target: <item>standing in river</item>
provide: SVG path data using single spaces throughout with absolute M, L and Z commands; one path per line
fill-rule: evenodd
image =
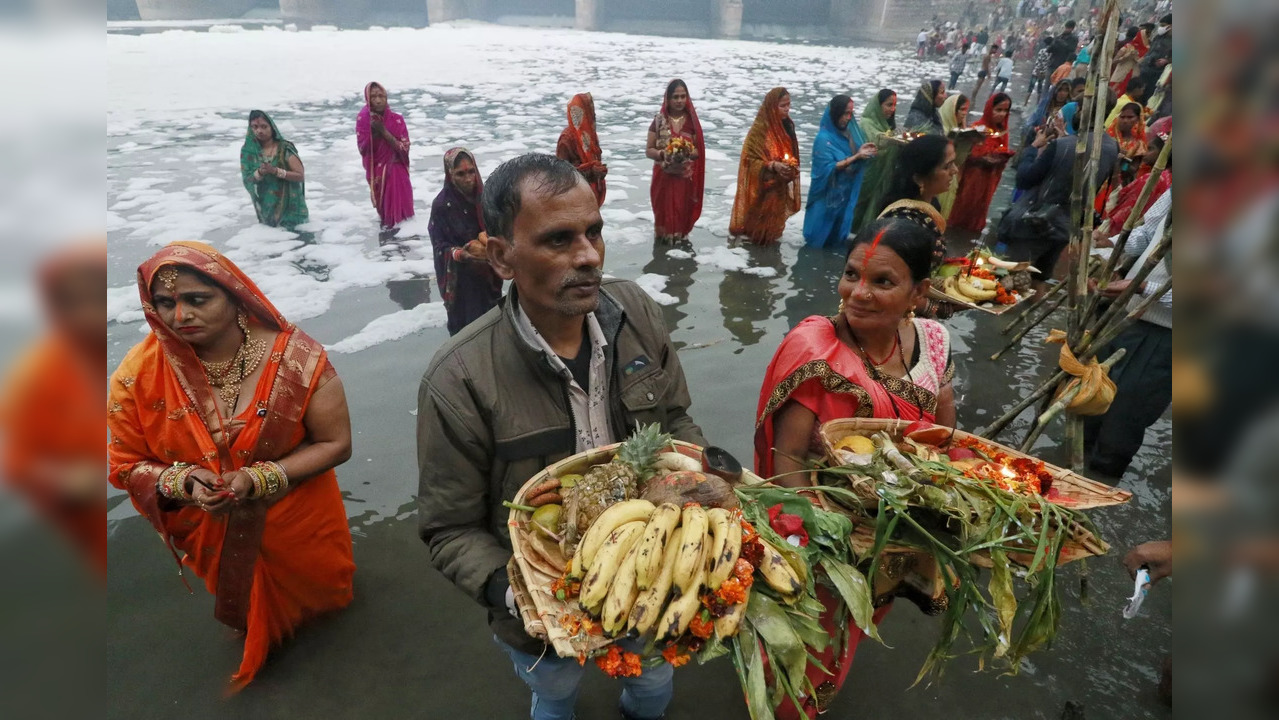
M 448 331 L 451 336 L 495 306 L 501 295 L 502 282 L 488 263 L 486 246 L 487 240 L 481 211 L 483 184 L 474 155 L 467 148 L 455 147 L 446 152 L 443 159 L 445 177 L 444 186 L 432 203 L 428 229 L 433 251 L 437 282 L 448 316 Z
M 877 146 L 877 155 L 870 160 L 856 204 L 852 232 L 856 233 L 874 219 L 890 181 L 898 149 L 897 143 L 884 139 L 896 131 L 897 93 L 884 87 L 872 98 L 863 111 L 859 125 L 867 140 Z
M 350 421 L 343 387 L 322 345 L 287 321 L 248 277 L 226 257 L 203 243 L 180 242 L 167 245 L 138 268 L 138 287 L 150 333 L 128 353 L 110 380 L 107 418 L 109 482 L 128 493 L 137 511 L 149 520 L 184 567 L 193 570 L 215 597 L 214 618 L 244 634 L 244 656 L 232 682 L 236 689 L 252 681 L 271 647 L 285 639 L 305 620 L 347 606 L 353 597 L 352 579 L 355 568 L 346 513 L 333 468 L 351 457 Z
M 701 125 L 685 84 L 681 79 L 675 79 L 668 84 L 662 106 L 649 126 L 645 155 L 654 162 L 650 193 L 650 198 L 654 214 L 654 232 L 656 240 L 668 242 L 686 241 L 702 210 L 705 176 L 705 146 Z
M 603 278 L 603 221 L 590 186 L 570 164 L 547 155 L 526 154 L 503 164 L 489 177 L 484 197 L 485 224 L 491 233 L 488 256 L 497 272 L 512 284 L 498 311 L 486 315 L 438 349 L 419 385 L 417 422 L 419 531 L 435 567 L 458 588 L 485 607 L 495 642 L 510 658 L 516 673 L 532 689 L 531 720 L 571 719 L 584 669 L 576 658 L 561 658 L 542 641 L 529 636 L 517 614 L 507 568 L 513 553 L 504 505 L 532 475 L 568 456 L 620 441 L 638 424 L 656 423 L 680 440 L 706 445 L 701 431 L 686 412 L 690 402 L 687 383 L 659 306 L 633 282 Z M 621 715 L 639 720 L 660 719 L 673 694 L 673 666 L 662 662 L 622 681 Z M 636 642 L 624 641 L 627 651 L 643 651 Z
M 971 107 L 969 99 L 961 93 L 951 93 L 943 104 L 940 113 L 946 137 L 952 140 L 955 147 L 957 165 L 962 166 L 976 141 L 973 132 L 965 132 L 968 128 L 967 116 Z M 958 188 L 957 178 L 947 191 L 938 196 L 939 208 L 944 218 L 949 218 L 955 199 Z
M 823 115 L 813 148 L 810 185 L 803 230 L 805 241 L 811 247 L 839 246 L 848 238 L 852 225 L 854 212 L 867 166 L 876 153 L 875 145 L 869 143 L 856 122 L 853 101 L 848 95 L 837 95 L 832 99 Z
M 975 126 L 982 130 L 984 137 L 971 149 L 961 167 L 958 191 L 948 221 L 951 228 L 960 228 L 974 232 L 980 232 L 985 228 L 990 205 L 1006 166 L 1012 155 L 1009 149 L 1008 119 L 1012 103 L 1010 95 L 998 91 L 988 98 L 983 114 Z
M 414 216 L 413 195 L 408 169 L 410 144 L 406 123 L 401 115 L 389 109 L 387 91 L 379 83 L 371 82 L 364 89 L 365 105 L 360 112 L 356 123 L 357 142 L 364 166 L 372 203 L 379 215 L 381 228 L 393 228 L 404 220 Z
M 768 92 L 745 139 L 740 159 L 736 191 L 729 229 L 730 237 L 739 238 L 761 245 L 770 245 L 779 241 L 789 217 L 800 209 L 799 148 L 793 121 L 790 117 L 791 98 L 786 88 L 776 87 Z
M 574 165 L 587 181 L 595 195 L 598 206 L 602 206 L 605 200 L 607 167 L 602 161 L 602 153 L 596 128 L 596 114 L 592 95 L 588 93 L 574 95 L 569 103 L 567 111 L 568 124 L 558 138 L 555 156 Z
M 304 167 L 294 144 L 281 136 L 273 120 L 262 110 L 253 110 L 249 116 L 248 128 L 240 153 L 240 163 L 243 184 L 250 195 L 259 223 L 291 229 L 308 221 L 308 212 L 305 200 Z

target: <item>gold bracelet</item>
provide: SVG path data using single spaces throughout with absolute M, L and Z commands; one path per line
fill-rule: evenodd
M 265 485 L 264 478 L 258 468 L 255 465 L 245 466 L 244 470 L 248 473 L 252 480 L 253 488 L 249 495 L 250 499 L 257 499 L 265 496 Z
M 182 462 L 175 462 L 171 467 L 167 468 L 161 473 L 158 488 L 159 492 L 168 499 L 189 502 L 193 499 L 186 489 L 186 481 L 195 470 L 197 466 Z

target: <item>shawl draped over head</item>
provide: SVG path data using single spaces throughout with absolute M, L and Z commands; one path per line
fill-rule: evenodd
M 841 95 L 834 98 L 824 113 L 814 142 L 811 161 L 811 178 L 803 231 L 806 243 L 810 246 L 821 247 L 842 242 L 849 234 L 857 201 L 868 164 L 868 159 L 860 160 L 842 170 L 836 168 L 836 164 L 853 155 L 867 140 L 859 125 L 851 120 L 843 131 L 836 126 L 837 114 L 842 116 L 852 104 L 851 98 Z
M 262 156 L 262 148 L 252 131 L 248 128 L 240 153 L 240 164 L 243 183 L 253 202 L 258 221 L 269 226 L 279 226 L 291 229 L 308 221 L 308 211 L 305 200 L 305 185 L 303 181 L 294 182 L 282 180 L 274 176 L 266 176 L 255 182 L 254 173 L 264 161 L 275 168 L 289 169 L 289 157 L 300 157 L 293 143 L 283 138 L 272 118 L 266 112 L 254 110 L 249 116 L 260 113 L 270 126 L 277 148 L 272 158 L 267 159 Z
M 890 184 L 898 150 L 897 143 L 881 141 L 884 134 L 894 132 L 896 128 L 895 117 L 886 116 L 881 105 L 895 92 L 889 89 L 881 89 L 863 110 L 859 125 L 867 140 L 877 145 L 877 155 L 868 161 L 869 165 L 863 180 L 863 185 L 856 204 L 852 232 L 855 233 L 874 219 L 874 209 L 879 207 Z
M 938 80 L 931 80 L 921 84 L 911 105 L 905 126 L 911 132 L 923 132 L 940 135 L 944 134 L 942 121 L 936 105 L 936 97 L 941 90 L 942 82 Z
M 1072 101 L 1063 106 L 1059 113 L 1064 125 L 1065 129 L 1067 135 L 1075 135 L 1076 132 L 1072 125 L 1073 119 L 1078 112 L 1080 106 L 1077 101 Z
M 1134 101 L 1118 107 L 1113 118 L 1107 123 L 1106 132 L 1115 139 L 1119 146 L 1120 153 L 1135 160 L 1146 153 L 1148 147 L 1147 142 L 1146 127 L 1144 121 L 1144 108 L 1138 103 Z M 1126 138 L 1122 137 L 1118 128 L 1119 116 L 1127 105 L 1136 106 L 1138 113 L 1138 117 L 1132 128 L 1130 136 Z
M 949 137 L 953 133 L 968 126 L 966 117 L 958 118 L 957 116 L 961 103 L 968 103 L 967 97 L 959 93 L 951 93 L 943 104 L 940 113 L 945 134 Z M 948 218 L 954 203 L 959 184 L 959 178 L 955 177 L 952 181 L 948 190 L 937 197 L 943 217 Z M 956 152 L 956 164 L 961 167 L 967 158 L 973 144 L 966 136 L 952 137 Z
M 702 128 L 690 95 L 686 103 L 685 119 L 677 135 L 692 142 L 698 154 L 683 175 L 677 176 L 663 170 L 660 164 L 655 164 L 652 175 L 650 197 L 655 219 L 655 234 L 659 237 L 686 237 L 700 217 L 703 204 L 706 155 Z M 667 94 L 649 130 L 657 134 L 657 148 L 662 151 L 675 135 L 668 106 L 670 98 Z M 672 89 L 673 81 L 668 87 L 668 94 Z
M 372 88 L 386 89 L 377 82 L 369 82 L 364 89 L 365 105 L 358 115 L 356 127 L 357 141 L 370 190 L 371 202 L 378 212 L 382 227 L 393 227 L 414 214 L 412 187 L 408 171 L 409 157 L 408 151 L 409 137 L 403 116 L 387 107 L 381 114 L 381 119 L 386 130 L 400 142 L 393 144 L 380 134 L 372 133 L 371 121 L 374 114 L 369 103 Z
M 573 164 L 586 177 L 596 196 L 598 203 L 602 206 L 606 193 L 606 184 L 604 176 L 594 177 L 592 173 L 602 166 L 602 153 L 596 128 L 596 114 L 592 95 L 588 92 L 574 95 L 567 107 L 568 126 L 562 131 L 557 143 L 556 156 Z
M 48 478 L 48 467 L 92 469 L 94 479 L 99 478 L 102 456 L 102 362 L 69 327 L 60 324 L 54 297 L 67 284 L 93 273 L 105 284 L 107 269 L 106 242 L 87 242 L 59 250 L 41 264 L 36 278 L 42 298 L 48 308 L 49 332 L 23 351 L 6 373 L 0 396 L 0 479 L 34 506 L 42 518 L 59 528 L 103 581 L 107 576 L 107 501 L 99 485 L 67 487 L 62 477 Z
M 281 459 L 307 438 L 303 417 L 314 392 L 336 376 L 322 345 L 286 321 L 248 277 L 215 249 L 197 242 L 177 242 L 166 246 L 139 267 L 138 282 L 144 313 L 152 332 L 128 353 L 110 380 L 108 413 L 110 482 L 124 491 L 170 546 L 186 554 L 181 563 L 195 572 L 216 597 L 215 618 L 246 633 L 243 660 L 232 680 L 237 688 L 251 681 L 265 659 L 268 649 L 289 635 L 304 619 L 346 606 L 352 598 L 353 557 L 346 514 L 333 470 L 308 478 L 290 478 L 290 490 L 278 500 L 242 502 L 225 514 L 209 514 L 196 507 L 171 504 L 157 494 L 156 484 L 162 471 L 175 462 L 193 463 L 218 475 L 259 461 Z M 195 350 L 163 322 L 153 305 L 151 288 L 157 272 L 168 265 L 196 269 L 221 287 L 257 324 L 279 333 L 263 363 L 263 370 L 248 409 L 234 418 L 223 417 Z
M 1116 50 L 1112 63 L 1111 75 L 1109 79 L 1110 87 L 1118 97 L 1126 92 L 1127 86 L 1133 75 L 1139 70 L 1140 62 L 1149 51 L 1149 43 L 1145 29 L 1139 28 L 1135 38 Z
M 1037 108 L 1023 125 L 1025 129 L 1025 145 L 1028 145 L 1034 140 L 1036 129 L 1050 119 L 1068 103 L 1063 103 L 1059 105 L 1056 102 L 1056 95 L 1064 88 L 1069 92 L 1072 86 L 1072 81 L 1067 79 L 1059 82 L 1044 94 Z
M 991 165 L 981 160 L 985 158 L 995 159 L 1008 157 L 1009 140 L 1007 115 L 1001 122 L 994 119 L 994 107 L 1002 102 L 1012 103 L 1008 94 L 1000 92 L 993 93 L 988 99 L 978 124 L 990 130 L 995 130 L 998 134 L 987 135 L 971 149 L 961 171 L 957 195 L 948 222 L 952 228 L 962 228 L 978 232 L 985 228 L 987 215 L 991 201 L 1005 169 L 1005 165 Z
M 768 92 L 746 137 L 741 154 L 736 193 L 730 221 L 730 235 L 744 237 L 757 244 L 771 244 L 780 238 L 788 218 L 801 208 L 801 190 L 799 178 L 785 180 L 765 169 L 770 162 L 787 162 L 793 165 L 799 162 L 799 147 L 792 120 L 780 110 L 780 102 L 789 95 L 785 88 L 777 87 Z
M 452 258 L 452 249 L 464 246 L 485 231 L 481 206 L 483 179 L 477 176 L 477 187 L 473 194 L 467 195 L 454 184 L 450 174 L 463 159 L 468 160 L 479 167 L 474 155 L 466 148 L 456 147 L 445 152 L 443 161 L 445 176 L 444 187 L 433 201 L 428 228 L 433 250 L 437 284 L 449 314 L 449 330 L 452 335 L 495 305 L 501 294 L 502 281 L 487 263 L 471 262 L 455 262 Z
M 941 324 L 931 320 L 915 319 L 918 361 L 911 365 L 910 382 L 875 371 L 837 336 L 832 318 L 812 315 L 804 320 L 786 335 L 767 369 L 758 404 L 755 437 L 755 469 L 763 478 L 774 475 L 775 413 L 788 401 L 799 402 L 815 414 L 819 424 L 835 419 L 854 417 L 934 421 L 938 394 L 953 376 L 948 332 Z M 819 452 L 820 444 L 815 440 L 812 450 Z

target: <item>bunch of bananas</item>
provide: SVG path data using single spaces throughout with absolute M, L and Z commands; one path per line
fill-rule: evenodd
M 613 504 L 590 526 L 573 555 L 567 578 L 582 581 L 578 603 L 587 614 L 599 620 L 606 635 L 613 637 L 629 634 L 642 636 L 652 632 L 656 641 L 673 641 L 684 635 L 697 616 L 705 623 L 713 620 L 715 633 L 726 639 L 736 634 L 745 611 L 745 593 L 731 605 L 713 601 L 717 590 L 731 580 L 748 589 L 755 574 L 784 597 L 797 597 L 805 588 L 804 582 L 779 551 L 757 538 L 736 509 L 708 508 L 690 502 L 682 508 L 670 502 L 657 506 L 641 498 Z M 750 554 L 760 557 L 757 565 L 743 559 L 743 529 L 751 532 Z
M 965 303 L 979 303 L 993 300 L 997 294 L 998 281 L 966 274 L 962 274 L 945 278 L 942 283 L 942 288 L 946 295 Z

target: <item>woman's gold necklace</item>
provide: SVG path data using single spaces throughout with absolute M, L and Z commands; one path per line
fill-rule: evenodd
M 233 415 L 236 408 L 244 379 L 254 371 L 265 354 L 266 344 L 264 340 L 252 338 L 249 329 L 243 328 L 244 338 L 233 357 L 227 361 L 213 362 L 201 361 L 210 384 L 217 392 L 226 404 L 228 413 Z

